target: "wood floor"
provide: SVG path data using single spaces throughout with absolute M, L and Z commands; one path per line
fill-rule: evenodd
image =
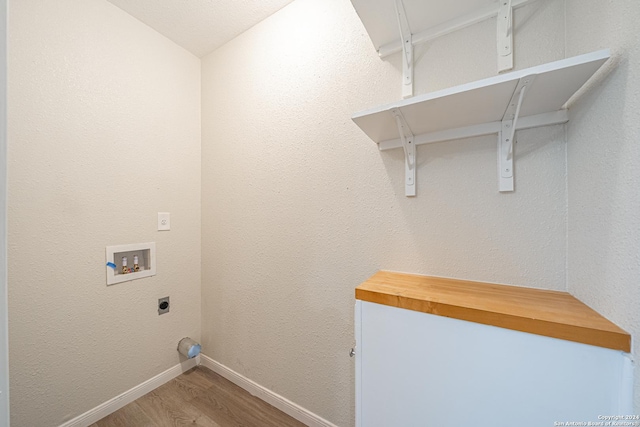
M 99 421 L 89 427 L 172 427 L 181 426 L 216 427 L 270 427 L 305 427 L 301 423 L 261 400 L 212 371 L 202 366 L 190 370 Z

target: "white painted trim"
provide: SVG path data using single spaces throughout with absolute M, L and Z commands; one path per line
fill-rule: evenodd
M 623 371 L 621 376 L 620 387 L 622 391 L 620 401 L 618 407 L 618 414 L 634 414 L 633 405 L 634 367 L 634 363 L 630 354 L 624 353 Z
M 0 427 L 9 427 L 9 393 L 8 340 L 8 308 L 7 287 L 8 283 L 7 276 L 7 136 L 6 132 L 7 126 L 7 82 L 6 78 L 7 68 L 7 0 L 0 0 Z
M 210 369 L 257 397 L 299 421 L 310 427 L 338 427 L 330 422 L 274 392 L 236 372 L 224 365 L 201 353 L 200 358 L 201 365 Z
M 96 407 L 59 426 L 61 427 L 87 427 L 150 392 L 195 366 L 199 365 L 198 357 L 185 361 L 172 367 L 167 370 Z

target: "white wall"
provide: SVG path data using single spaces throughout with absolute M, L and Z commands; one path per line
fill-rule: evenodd
M 516 193 L 497 193 L 496 136 L 419 147 L 418 196 L 412 199 L 404 197 L 402 150 L 379 153 L 375 145 L 349 119 L 354 112 L 399 99 L 401 75 L 399 54 L 385 62 L 378 57 L 349 0 L 298 0 L 203 59 L 202 231 L 203 277 L 203 352 L 244 375 L 341 426 L 353 425 L 353 362 L 347 354 L 353 343 L 354 288 L 379 268 L 551 289 L 566 289 L 566 149 L 563 125 L 520 132 L 517 150 Z M 418 93 L 496 75 L 495 18 L 419 47 L 416 74 Z M 516 10 L 516 68 L 522 68 L 564 58 L 564 0 L 547 0 Z
M 0 0 L 0 427 L 7 427 L 9 423 L 9 392 L 8 349 L 8 321 L 7 298 L 7 156 L 6 133 L 6 62 L 7 32 L 7 0 Z
M 602 82 L 575 103 L 570 110 L 571 119 L 568 125 L 568 190 L 569 212 L 568 253 L 568 287 L 570 292 L 633 335 L 633 354 L 636 361 L 640 359 L 640 348 L 637 344 L 640 334 L 640 213 L 640 143 L 640 46 L 638 42 L 638 23 L 640 19 L 640 8 L 636 0 L 622 0 L 611 2 L 592 0 L 567 0 L 567 56 L 575 55 L 602 48 L 610 48 L 615 52 L 617 65 L 608 75 L 602 77 Z M 640 413 L 640 369 L 635 369 L 635 414 Z
M 202 225 L 200 229 L 200 61 L 103 0 L 18 1 L 10 11 L 9 94 L 9 260 L 12 415 L 13 426 L 55 426 L 178 363 L 174 345 L 181 336 L 200 337 L 200 252 L 202 248 L 202 340 L 205 354 L 337 424 L 353 425 L 353 361 L 346 355 L 353 344 L 353 288 L 379 268 L 555 289 L 568 290 L 638 337 L 638 204 L 638 85 L 634 79 L 640 58 L 633 28 L 639 17 L 634 0 L 609 1 L 543 0 L 516 11 L 516 68 L 520 69 L 607 46 L 622 52 L 621 63 L 600 86 L 573 104 L 569 127 L 558 126 L 519 132 L 516 160 L 516 193 L 497 194 L 495 136 L 419 147 L 418 198 L 404 198 L 402 150 L 381 153 L 350 120 L 351 113 L 400 98 L 400 55 L 380 61 L 348 0 L 298 0 L 205 58 L 202 63 Z M 416 90 L 417 94 L 495 75 L 495 20 L 489 20 L 417 48 Z M 104 274 L 105 245 L 156 240 L 159 263 L 157 277 L 106 288 Z M 156 211 L 172 211 L 172 232 L 155 232 Z M 172 295 L 172 313 L 158 318 L 155 308 L 157 297 Z
M 11 3 L 9 19 L 9 275 L 11 422 L 14 427 L 55 426 L 102 403 L 180 362 L 176 342 L 185 335 L 200 339 L 200 60 L 104 0 L 20 0 Z M 148 241 L 157 241 L 157 276 L 107 287 L 105 275 L 105 246 Z M 172 231 L 157 232 L 156 212 L 171 211 Z M 157 298 L 171 296 L 171 313 L 161 316 L 157 315 Z

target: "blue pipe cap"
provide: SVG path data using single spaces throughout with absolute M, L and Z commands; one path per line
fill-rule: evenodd
M 199 344 L 195 344 L 189 348 L 188 354 L 188 358 L 193 358 L 199 355 L 201 350 L 201 345 Z

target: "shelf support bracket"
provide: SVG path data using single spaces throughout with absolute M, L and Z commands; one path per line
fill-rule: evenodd
M 500 5 L 497 17 L 497 41 L 498 63 L 498 72 L 501 72 L 513 69 L 513 13 L 512 0 L 500 0 Z
M 501 128 L 498 137 L 498 166 L 499 188 L 499 192 L 510 192 L 514 191 L 514 169 L 513 171 L 515 134 L 516 129 L 521 107 L 526 94 L 527 89 L 533 82 L 536 76 L 534 75 L 529 75 L 520 79 L 510 101 L 501 123 Z
M 403 78 L 402 83 L 402 98 L 408 98 L 413 96 L 413 70 L 414 66 L 413 51 L 414 50 L 411 30 L 408 21 L 402 0 L 395 0 L 395 5 L 398 24 L 400 33 L 402 49 Z
M 407 123 L 402 113 L 399 109 L 393 109 L 391 112 L 395 118 L 403 148 L 405 155 L 405 195 L 408 197 L 412 197 L 416 196 L 416 150 L 414 136 Z

